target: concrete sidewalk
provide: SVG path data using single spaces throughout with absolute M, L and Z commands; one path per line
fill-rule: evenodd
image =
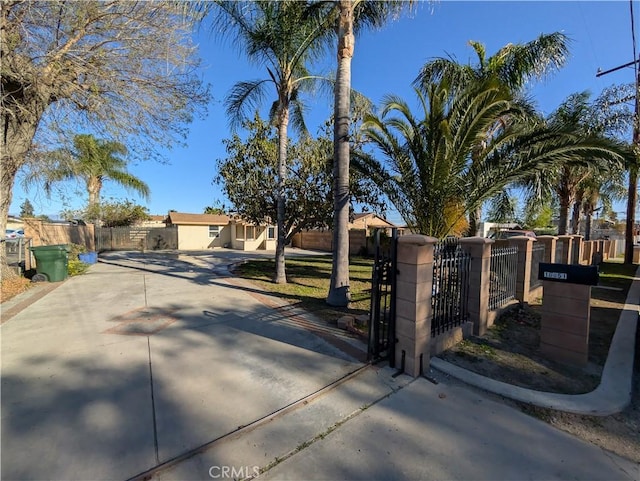
M 1 325 L 2 403 L 1 475 L 3 480 L 50 479 L 72 480 L 127 479 L 184 452 L 232 432 L 313 393 L 358 369 L 362 364 L 294 320 L 286 310 L 268 307 L 246 291 L 213 274 L 212 269 L 164 255 L 129 253 L 106 255 L 84 275 L 67 280 Z
M 508 406 L 493 401 L 468 389 L 442 383 L 435 385 L 423 379 L 417 379 L 406 387 L 383 399 L 326 436 L 268 470 L 259 479 L 316 480 L 559 480 L 640 480 L 640 469 L 638 465 L 571 436 Z
M 366 367 L 348 380 L 309 402 L 265 421 L 251 429 L 212 443 L 190 457 L 151 474 L 155 481 L 183 481 L 215 479 L 355 480 L 546 480 L 640 480 L 640 469 L 638 465 L 558 430 L 513 408 L 491 400 L 482 394 L 459 385 L 449 384 L 445 378 L 435 373 L 440 382 L 436 385 L 421 378 L 414 380 L 406 376 L 395 377 L 391 368 Z M 148 479 L 142 474 L 136 480 Z

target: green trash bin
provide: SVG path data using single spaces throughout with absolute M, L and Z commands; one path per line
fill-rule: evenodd
M 60 245 L 39 246 L 30 248 L 34 255 L 36 260 L 36 276 L 31 280 L 47 280 L 50 282 L 56 282 L 64 280 L 68 277 L 68 255 L 70 248 L 68 245 L 62 244 Z

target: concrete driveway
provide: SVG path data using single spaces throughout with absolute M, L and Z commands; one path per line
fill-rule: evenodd
M 1 325 L 2 415 L 2 480 L 53 479 L 77 480 L 127 479 L 194 448 L 238 429 L 322 388 L 362 366 L 352 354 L 365 349 L 361 343 L 274 302 L 267 306 L 252 288 L 227 282 L 226 266 L 245 257 L 242 253 L 227 251 L 182 256 L 150 253 L 108 253 L 83 276 L 70 278 Z M 352 346 L 349 354 L 335 346 Z

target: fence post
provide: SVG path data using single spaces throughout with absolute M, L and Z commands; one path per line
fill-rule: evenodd
M 429 366 L 432 311 L 431 304 L 433 280 L 433 260 L 434 246 L 437 242 L 436 238 L 420 235 L 406 235 L 398 238 L 397 245 L 396 314 L 396 339 L 395 352 L 396 366 L 401 361 L 400 368 L 407 374 L 414 377 L 420 376 Z
M 559 235 L 558 238 L 558 242 L 562 244 L 562 255 L 561 259 L 556 259 L 557 263 L 567 264 L 571 264 L 572 254 L 572 235 Z
M 542 235 L 537 237 L 537 240 L 543 244 L 545 248 L 544 263 L 556 263 L 556 249 L 557 237 L 552 235 Z
M 517 276 L 516 277 L 516 298 L 519 302 L 524 304 L 529 302 L 529 297 L 531 273 L 532 251 L 534 239 L 530 237 L 522 236 L 509 238 L 509 244 L 518 248 Z
M 491 253 L 492 245 L 494 241 L 490 239 L 481 237 L 460 238 L 460 247 L 471 255 L 471 262 L 469 280 L 468 303 L 469 322 L 473 322 L 473 331 L 475 335 L 484 335 L 488 329 L 489 307 L 490 283 Z

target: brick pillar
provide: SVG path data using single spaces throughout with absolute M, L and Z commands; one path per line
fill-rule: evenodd
M 532 250 L 534 239 L 526 236 L 520 236 L 509 239 L 510 245 L 518 247 L 518 258 L 516 284 L 516 299 L 522 303 L 529 303 L 529 293 L 532 257 Z
M 591 286 L 587 285 L 567 284 L 549 281 L 543 281 L 544 297 L 543 301 L 540 337 L 540 348 L 543 355 L 555 361 L 582 366 L 586 365 L 588 360 L 588 350 L 590 310 Z
M 396 306 L 396 334 L 397 342 L 395 348 L 396 366 L 402 367 L 402 362 L 404 352 L 404 373 L 414 377 L 420 376 L 422 369 L 427 370 L 429 366 L 432 312 L 431 305 L 433 278 L 433 259 L 434 245 L 438 239 L 421 235 L 406 235 L 398 238 L 397 251 Z
M 562 255 L 561 259 L 556 259 L 556 263 L 569 264 L 571 263 L 572 255 L 572 240 L 573 236 L 569 235 L 560 235 L 557 242 L 562 243 Z
M 473 331 L 475 335 L 484 335 L 488 329 L 489 304 L 491 251 L 493 240 L 481 237 L 472 237 L 460 239 L 460 247 L 471 255 L 471 261 L 469 282 L 468 303 L 469 321 L 473 322 Z
M 538 242 L 540 242 L 545 246 L 544 261 L 546 263 L 556 263 L 555 257 L 556 253 L 556 245 L 558 237 L 550 235 L 542 235 L 537 237 Z

